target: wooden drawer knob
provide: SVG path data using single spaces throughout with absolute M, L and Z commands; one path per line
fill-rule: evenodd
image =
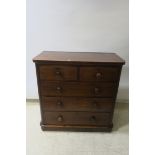
M 61 115 L 57 117 L 57 121 L 60 122 L 64 121 L 63 120 L 63 115 L 62 117 Z
M 62 74 L 63 75 L 61 71 L 59 70 L 61 69 L 56 69 L 55 73 L 56 75 L 57 76 L 62 78 Z
M 61 75 L 61 72 L 60 71 L 56 71 L 56 75 Z
M 100 90 L 98 87 L 95 87 L 94 90 L 95 94 L 99 94 Z
M 58 101 L 57 104 L 58 106 L 62 106 L 63 104 L 63 102 L 62 101 Z
M 96 121 L 96 117 L 95 116 L 91 116 L 90 119 L 93 123 L 94 122 Z
M 98 80 L 102 78 L 102 73 L 98 72 L 96 74 L 96 79 Z
M 55 72 L 57 76 L 62 76 L 62 75 L 61 71 L 58 70 Z
M 57 85 L 56 89 L 58 92 L 62 92 L 62 87 L 58 86 Z

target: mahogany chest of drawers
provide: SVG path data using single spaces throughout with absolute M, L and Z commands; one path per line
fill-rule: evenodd
M 111 131 L 113 125 L 112 121 L 115 104 L 119 83 L 122 66 L 126 62 L 114 53 L 105 53 L 83 52 L 55 52 L 45 51 L 40 54 L 33 59 L 34 63 L 35 61 L 36 68 L 39 97 L 40 101 L 41 117 L 41 126 L 42 130 L 64 130 L 87 131 Z

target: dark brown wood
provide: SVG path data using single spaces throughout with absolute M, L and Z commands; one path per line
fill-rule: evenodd
M 91 112 L 44 112 L 44 124 L 63 125 L 93 125 L 102 126 L 111 124 L 110 119 L 110 115 L 109 113 Z
M 75 67 L 66 66 L 58 65 L 60 66 L 56 65 L 58 66 L 53 65 L 55 66 L 51 65 L 41 65 L 39 69 L 40 71 L 40 79 L 43 80 L 59 80 L 57 81 L 62 80 L 77 80 L 77 68 Z
M 43 106 L 43 110 L 46 111 L 89 111 L 96 112 L 94 111 L 101 112 L 111 112 L 114 102 L 115 101 L 111 98 L 95 98 L 77 97 L 47 97 L 43 96 L 42 98 Z
M 116 87 L 115 92 L 116 90 L 115 94 L 114 99 L 116 101 L 118 91 L 120 79 L 121 74 L 122 66 L 120 66 L 119 71 L 118 79 L 116 83 Z M 115 104 L 113 104 L 113 107 L 111 113 L 111 121 L 113 118 L 115 106 Z
M 114 53 L 71 52 L 44 52 L 39 55 L 32 60 L 36 63 L 37 78 L 38 84 L 38 90 L 40 102 L 41 116 L 41 126 L 42 130 L 46 130 L 73 131 L 111 131 L 113 126 L 112 120 L 119 83 L 122 65 L 126 62 Z
M 43 118 L 43 106 L 41 101 L 42 99 L 42 95 L 40 89 L 40 78 L 39 74 L 40 76 L 39 68 L 39 64 L 35 64 L 36 68 L 37 82 L 38 87 L 38 91 L 40 103 L 40 107 L 41 119 L 42 122 Z
M 80 82 L 56 82 L 42 81 L 41 84 L 41 92 L 43 96 L 77 96 L 94 97 L 113 97 L 115 95 L 115 91 L 116 87 L 115 83 L 104 83 L 96 82 L 92 83 L 86 82 L 88 83 Z
M 80 70 L 80 81 L 110 81 L 112 82 L 117 81 L 119 73 L 119 68 L 117 67 L 81 67 Z
M 125 62 L 124 60 L 120 58 L 117 54 L 113 53 L 109 53 L 93 52 L 67 52 L 51 51 L 45 51 L 43 52 L 34 58 L 33 59 L 34 62 L 45 61 L 45 62 L 49 61 L 49 62 L 53 61 L 66 62 L 81 62 L 86 63 L 90 62 L 90 63 L 94 62 L 96 63 L 100 62 L 103 63 L 107 63 L 124 64 Z
M 42 124 L 40 124 L 43 131 L 75 131 L 82 132 L 80 131 L 85 132 L 91 132 L 89 131 L 93 132 L 97 132 L 95 131 L 100 132 L 104 132 L 102 131 L 107 132 L 111 132 L 112 130 L 113 124 L 108 125 L 104 126 L 97 126 L 91 125 L 93 126 L 89 125 L 87 126 L 86 124 L 85 126 L 79 125 L 60 125 L 56 124 L 58 125 L 54 125 L 48 124 L 49 125 L 45 124 L 47 125 L 40 123 Z

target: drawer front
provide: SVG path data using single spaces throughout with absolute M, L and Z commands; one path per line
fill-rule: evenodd
M 98 111 L 111 112 L 113 107 L 114 101 L 113 99 L 109 98 L 87 98 L 77 97 L 79 98 L 73 97 L 42 97 L 42 102 L 43 106 L 42 106 L 44 111 Z
M 44 124 L 48 124 L 63 125 L 102 125 L 109 125 L 111 123 L 110 120 L 110 113 L 105 113 L 85 112 L 44 112 Z
M 41 84 L 41 95 L 46 96 L 73 96 L 73 97 L 77 96 L 94 97 L 114 97 L 114 96 L 116 92 L 116 84 L 114 83 L 88 83 L 70 82 L 62 82 L 64 83 L 58 82 L 52 82 L 42 81 Z
M 119 68 L 115 67 L 80 67 L 80 80 L 83 81 L 110 81 L 108 82 L 113 81 L 117 81 L 119 76 Z
M 42 65 L 39 67 L 40 73 L 40 79 L 43 80 L 77 80 L 77 68 L 75 67 L 66 66 L 62 66 L 46 65 Z

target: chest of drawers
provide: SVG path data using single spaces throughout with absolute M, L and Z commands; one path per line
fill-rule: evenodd
M 41 125 L 42 130 L 64 130 L 87 131 L 111 131 L 113 126 L 112 119 L 113 121 L 113 115 L 115 104 L 119 83 L 122 65 L 125 64 L 124 60 L 114 53 L 105 53 L 83 52 L 59 52 L 45 51 L 40 54 L 33 59 L 35 63 L 37 76 L 39 99 L 40 99 L 41 121 L 40 125 Z

